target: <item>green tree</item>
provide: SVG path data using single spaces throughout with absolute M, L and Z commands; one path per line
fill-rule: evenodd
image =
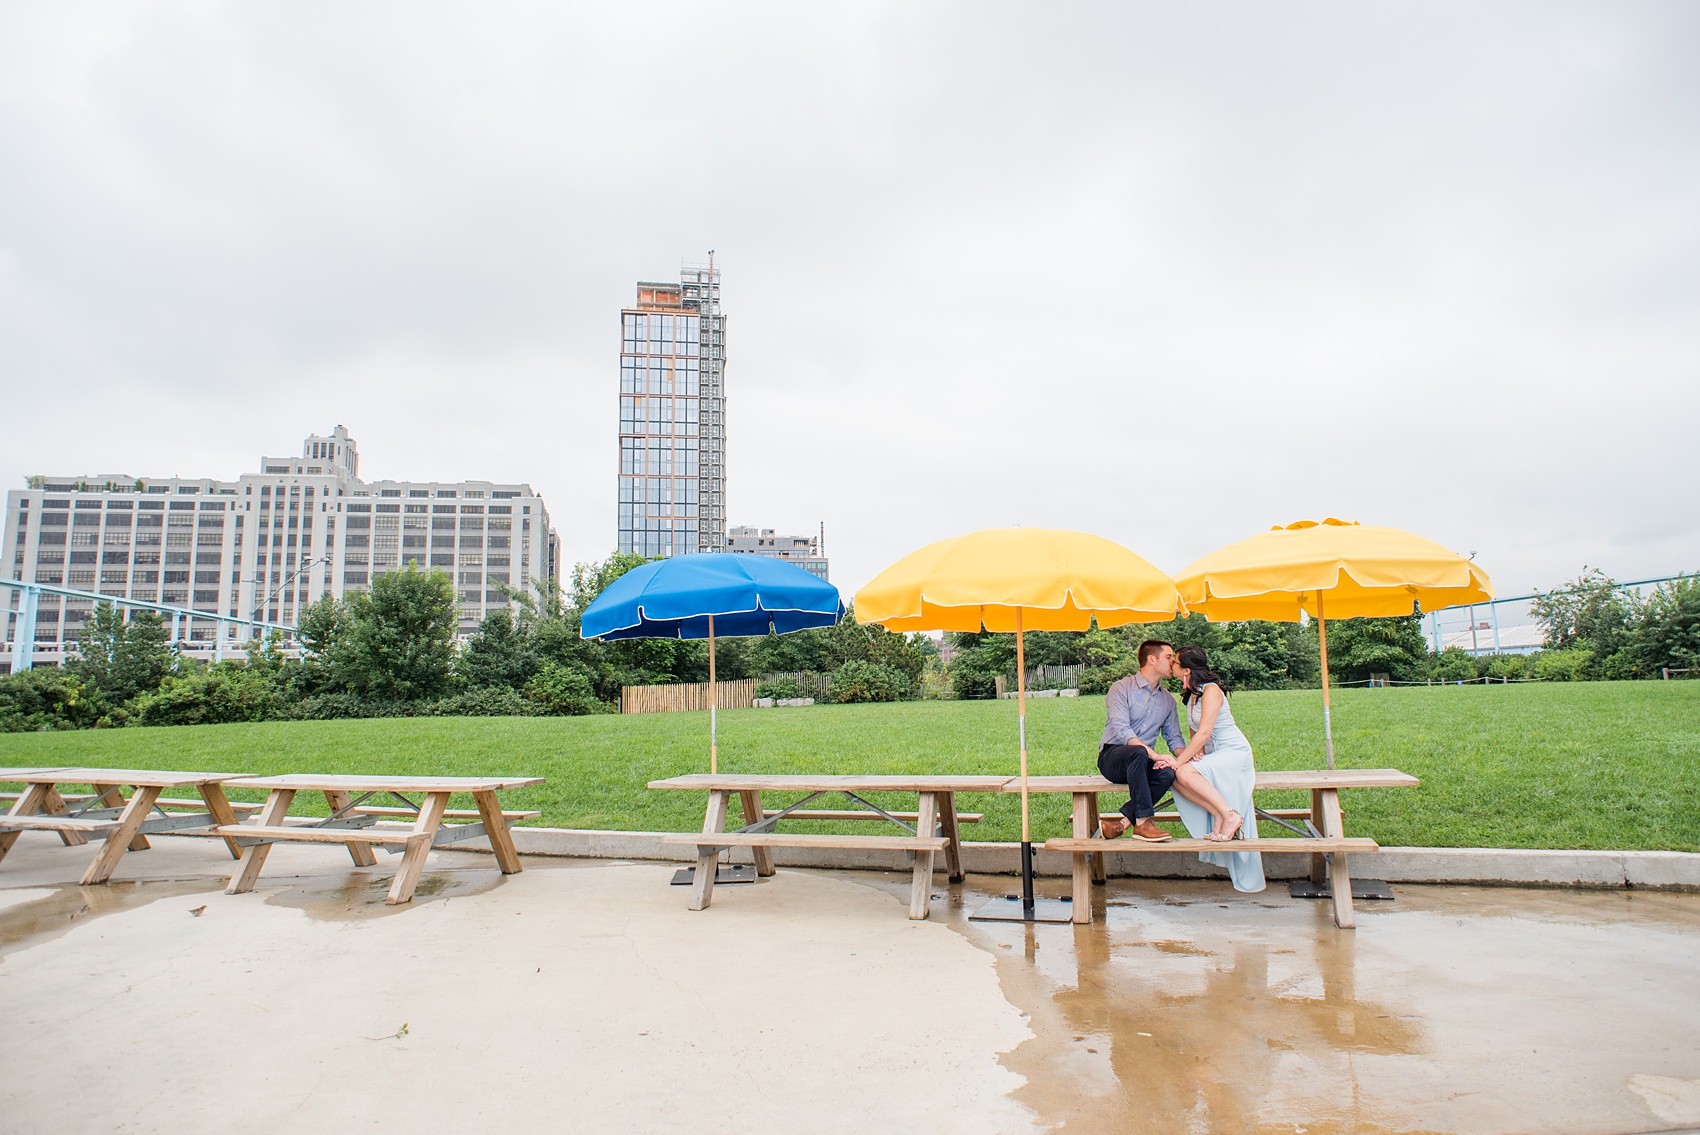
M 1640 616 L 1638 597 L 1618 588 L 1614 580 L 1598 569 L 1585 568 L 1582 574 L 1568 586 L 1544 593 L 1538 592 L 1530 610 L 1542 627 L 1547 648 L 1560 650 L 1581 649 L 1590 651 L 1595 659 L 1602 660 L 1631 645 L 1632 629 Z
M 454 663 L 456 675 L 468 686 L 474 688 L 523 688 L 537 670 L 539 662 L 531 640 L 529 623 L 516 623 L 511 612 L 504 608 L 492 612 L 484 619 L 477 634 L 471 638 Z
M 370 591 L 356 593 L 347 600 L 350 624 L 345 639 L 332 650 L 334 672 L 351 690 L 366 696 L 410 701 L 439 695 L 447 689 L 455 653 L 453 639 L 456 626 L 455 594 L 449 576 L 440 571 L 423 573 L 410 567 L 407 571 L 375 575 Z
M 83 627 L 78 640 L 79 659 L 68 667 L 81 681 L 85 693 L 95 693 L 113 707 L 121 706 L 140 694 L 156 692 L 166 676 L 179 671 L 179 657 L 169 642 L 169 634 L 159 614 L 148 611 L 136 611 L 128 621 L 114 603 L 99 603 Z
M 1386 673 L 1396 680 L 1413 680 L 1422 675 L 1428 661 L 1428 645 L 1422 633 L 1419 616 L 1413 615 L 1381 618 L 1354 618 L 1329 621 L 1328 626 L 1329 659 L 1331 675 L 1335 681 L 1347 682 L 1364 680 L 1377 673 Z
M 1633 636 L 1633 649 L 1641 668 L 1642 676 L 1657 677 L 1662 668 L 1700 668 L 1700 575 L 1661 584 L 1644 606 Z

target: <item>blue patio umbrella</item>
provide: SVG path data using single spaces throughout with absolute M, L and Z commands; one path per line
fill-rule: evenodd
M 717 698 L 714 644 L 715 636 L 748 637 L 833 626 L 845 611 L 837 588 L 797 566 L 771 557 L 751 554 L 698 553 L 646 563 L 615 580 L 583 611 L 580 636 L 601 641 L 643 638 L 708 639 L 709 649 L 711 732 L 711 773 L 717 773 Z

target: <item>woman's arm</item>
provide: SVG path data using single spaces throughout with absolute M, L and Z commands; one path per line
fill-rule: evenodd
M 1224 700 L 1225 696 L 1218 685 L 1213 683 L 1204 687 L 1200 694 L 1201 706 L 1200 721 L 1185 749 L 1173 758 L 1175 765 L 1181 765 L 1196 759 L 1201 755 L 1212 734 L 1214 724 Z

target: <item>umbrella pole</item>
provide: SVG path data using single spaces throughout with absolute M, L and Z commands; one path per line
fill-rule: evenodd
M 1326 757 L 1328 769 L 1332 770 L 1335 766 L 1334 748 L 1331 729 L 1330 682 L 1326 635 L 1326 620 L 1324 614 L 1323 595 L 1317 592 L 1317 614 L 1319 633 Z
M 717 775 L 721 769 L 721 755 L 717 746 L 719 721 L 715 715 L 721 704 L 721 696 L 714 686 L 714 615 L 709 615 L 709 775 Z M 1333 761 L 1329 761 L 1329 768 L 1333 768 Z M 1329 700 L 1324 692 L 1323 701 Z
M 1021 800 L 1021 821 L 1022 901 L 1024 918 L 1033 920 L 1035 910 L 1033 856 L 1030 835 L 1028 759 L 1025 731 L 1025 682 L 1024 639 L 1021 608 L 1016 607 L 1016 618 L 1018 685 L 1018 709 L 1020 756 Z

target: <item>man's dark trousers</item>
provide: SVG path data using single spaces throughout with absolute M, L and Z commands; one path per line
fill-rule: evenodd
M 1168 792 L 1175 778 L 1173 769 L 1160 769 L 1153 766 L 1151 750 L 1143 745 L 1103 745 L 1098 756 L 1098 765 L 1101 775 L 1111 782 L 1128 785 L 1130 800 L 1119 811 L 1132 823 L 1154 816 L 1156 803 Z

